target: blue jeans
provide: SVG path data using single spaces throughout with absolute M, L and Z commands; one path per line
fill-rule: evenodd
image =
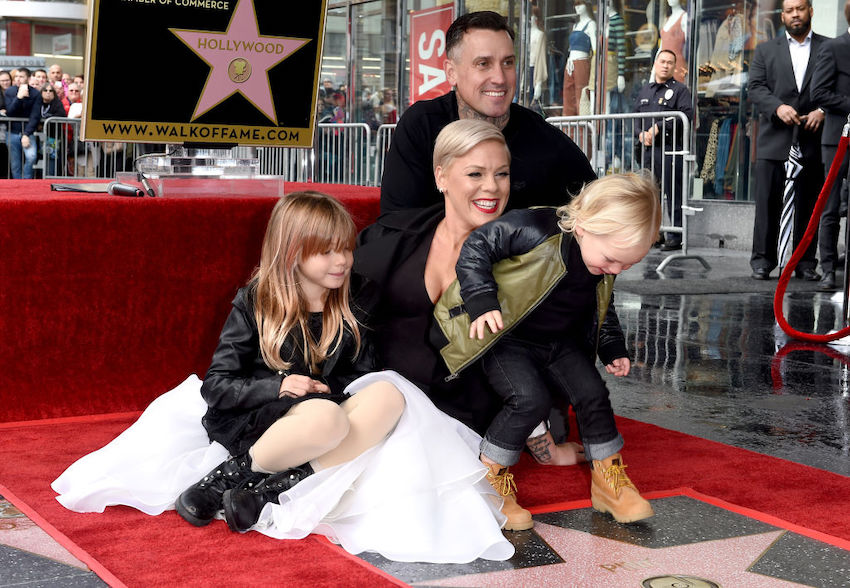
M 547 343 L 533 343 L 505 335 L 482 359 L 482 365 L 492 388 L 504 401 L 503 407 L 490 424 L 481 443 L 481 454 L 502 465 L 509 466 L 517 462 L 529 435 L 539 423 L 547 418 L 553 402 L 552 394 L 571 404 L 575 411 L 580 434 L 588 460 L 601 460 L 619 452 L 624 443 L 616 427 L 607 388 L 589 353 L 570 340 Z
M 34 177 L 33 172 L 33 167 L 37 159 L 37 142 L 34 137 L 30 137 L 30 146 L 24 150 L 21 143 L 22 133 L 17 133 L 7 132 L 7 144 L 9 151 L 9 155 L 11 171 L 11 175 L 13 179 L 31 179 Z

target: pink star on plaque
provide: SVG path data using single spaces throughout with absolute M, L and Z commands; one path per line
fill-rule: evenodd
M 656 578 L 659 586 L 717 586 L 741 588 L 788 588 L 801 586 L 795 583 L 750 572 L 749 569 L 785 531 L 778 531 L 664 548 L 646 548 L 596 536 L 585 532 L 535 522 L 534 530 L 565 562 L 503 571 L 487 572 L 426 581 L 429 586 L 481 586 L 498 587 L 535 586 L 592 586 L 596 588 L 621 588 L 625 586 L 641 586 L 646 579 Z
M 265 36 L 259 34 L 253 0 L 238 0 L 226 32 L 170 29 L 180 40 L 210 66 L 210 71 L 192 117 L 192 121 L 236 93 L 240 93 L 259 110 L 277 125 L 277 121 L 268 78 L 268 71 L 306 44 L 311 39 Z

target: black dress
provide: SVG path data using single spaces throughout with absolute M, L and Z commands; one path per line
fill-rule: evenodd
M 441 411 L 459 420 L 479 433 L 484 432 L 499 408 L 498 398 L 486 388 L 485 379 L 478 362 L 462 372 L 458 378 L 447 381 L 449 371 L 439 354 L 439 346 L 430 338 L 434 330 L 433 304 L 428 295 L 424 280 L 425 266 L 435 230 L 442 213 L 433 208 L 430 214 L 411 220 L 414 231 L 390 229 L 387 233 L 376 227 L 361 234 L 359 247 L 355 252 L 355 269 L 380 285 L 380 301 L 374 313 L 374 343 L 382 367 L 396 371 L 420 388 Z M 394 219 L 418 217 L 415 211 L 402 211 L 383 217 L 383 221 L 394 226 Z

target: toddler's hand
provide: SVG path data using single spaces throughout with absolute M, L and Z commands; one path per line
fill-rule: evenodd
M 503 328 L 503 324 L 501 312 L 497 310 L 492 310 L 480 316 L 472 322 L 470 326 L 469 337 L 472 339 L 476 338 L 480 340 L 484 338 L 484 328 L 485 324 L 489 327 L 491 332 L 495 333 Z
M 309 393 L 330 393 L 329 387 L 326 384 L 303 375 L 292 374 L 285 377 L 282 382 L 279 391 L 279 398 L 288 397 L 301 397 Z
M 628 376 L 630 369 L 630 360 L 626 357 L 618 358 L 614 360 L 609 364 L 605 366 L 606 372 L 618 377 Z

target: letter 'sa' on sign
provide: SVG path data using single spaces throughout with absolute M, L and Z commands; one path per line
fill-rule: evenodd
M 447 81 L 444 68 L 446 43 L 445 33 L 454 19 L 454 5 L 450 4 L 417 11 L 410 11 L 410 104 L 419 100 L 434 98 L 445 94 L 451 89 Z

